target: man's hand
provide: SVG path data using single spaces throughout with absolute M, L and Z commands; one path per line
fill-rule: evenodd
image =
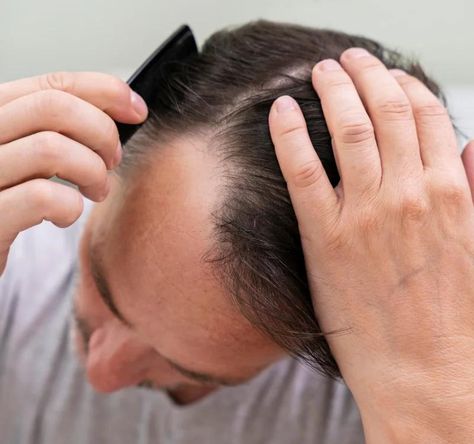
M 109 75 L 92 73 L 56 73 L 33 78 L 0 84 L 0 276 L 4 270 L 10 246 L 19 232 L 39 223 L 46 219 L 61 227 L 65 227 L 73 223 L 82 213 L 83 205 L 79 192 L 67 186 L 47 180 L 54 175 L 76 184 L 83 195 L 95 201 L 103 200 L 108 192 L 108 182 L 107 169 L 111 169 L 120 161 L 121 153 L 118 132 L 114 120 L 126 123 L 140 123 L 146 118 L 147 110 L 143 100 L 122 81 Z
M 446 110 L 432 93 L 419 81 L 401 72 L 389 72 L 377 59 L 361 49 L 351 49 L 343 54 L 339 63 L 333 60 L 320 62 L 313 70 L 313 84 L 322 102 L 341 178 L 340 184 L 333 189 L 310 141 L 302 112 L 288 96 L 276 100 L 269 117 L 272 137 L 298 220 L 316 315 L 342 373 L 360 408 L 368 442 L 381 443 L 444 442 L 471 443 L 474 431 L 474 211 L 469 183 L 464 166 L 474 183 L 474 143 L 464 152 L 464 165 L 458 152 L 455 134 Z

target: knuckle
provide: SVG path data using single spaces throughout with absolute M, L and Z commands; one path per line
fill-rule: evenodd
M 69 114 L 70 106 L 68 96 L 64 93 L 57 90 L 46 90 L 36 94 L 36 101 L 35 103 L 36 111 L 51 118 L 55 120 Z
M 443 205 L 446 205 L 450 207 L 460 207 L 466 205 L 464 204 L 472 205 L 472 199 L 470 191 L 467 185 L 454 178 L 453 180 L 447 180 L 443 183 L 438 185 L 435 192 L 439 201 L 441 201 Z
M 448 119 L 449 115 L 447 110 L 442 104 L 438 102 L 439 103 L 432 103 L 423 105 L 415 106 L 414 111 L 415 116 L 419 118 L 439 118 Z
M 368 57 L 364 57 L 352 59 L 347 59 L 348 52 L 352 50 L 348 49 L 342 53 L 341 58 L 345 59 L 352 65 L 356 66 L 359 71 L 365 72 L 380 71 L 382 68 L 382 64 L 377 58 L 372 55 Z
M 118 101 L 128 103 L 130 99 L 130 92 L 129 88 L 127 84 L 117 77 L 113 76 L 109 76 L 108 81 L 108 85 L 110 97 L 111 101 Z
M 306 130 L 306 128 L 304 124 L 300 122 L 294 122 L 292 123 L 287 123 L 281 130 L 279 134 L 280 138 L 283 139 L 291 139 L 298 138 L 305 134 Z
M 101 127 L 102 141 L 102 145 L 106 147 L 111 150 L 111 154 L 113 155 L 115 151 L 114 151 L 119 141 L 119 137 L 118 130 L 116 125 L 112 119 L 107 117 L 104 121 L 104 123 Z
M 425 198 L 421 193 L 413 192 L 405 192 L 399 199 L 399 212 L 403 220 L 414 221 L 421 221 L 425 219 L 428 214 L 430 210 L 429 204 Z
M 66 92 L 72 91 L 74 86 L 74 77 L 71 73 L 65 72 L 52 72 L 39 77 L 40 88 L 46 90 L 52 89 L 53 90 L 58 90 Z
M 42 159 L 47 161 L 47 163 L 54 163 L 60 156 L 60 148 L 62 141 L 62 136 L 52 131 L 42 131 L 44 132 L 37 133 L 34 137 L 33 148 L 37 155 Z
M 379 114 L 386 120 L 392 121 L 407 120 L 413 120 L 413 113 L 411 103 L 405 98 L 396 98 L 398 99 L 384 100 L 378 103 L 375 108 L 377 109 Z
M 445 188 L 444 193 L 443 193 L 445 201 L 451 204 L 459 204 L 464 202 L 469 201 L 468 196 L 466 188 L 458 185 L 451 184 Z
M 30 189 L 28 194 L 30 199 L 30 203 L 32 207 L 37 212 L 42 215 L 46 215 L 51 204 L 53 200 L 53 192 L 52 187 L 49 181 L 45 179 L 34 179 L 30 185 Z
M 374 139 L 375 137 L 374 127 L 368 119 L 357 115 L 353 116 L 350 115 L 346 116 L 342 116 L 341 120 L 338 126 L 340 129 L 341 141 L 346 144 L 360 144 Z
M 106 178 L 108 173 L 107 172 L 107 167 L 105 163 L 97 156 L 98 158 L 96 162 L 94 162 L 94 166 L 93 169 L 95 176 L 101 178 L 102 183 Z
M 80 186 L 88 188 L 91 187 L 102 187 L 107 181 L 107 168 L 105 164 L 98 155 L 96 160 L 95 158 L 94 161 L 90 166 L 87 179 Z
M 353 88 L 353 83 L 344 76 L 344 78 L 339 78 L 335 77 L 328 81 L 328 87 L 332 89 L 338 90 L 342 88 L 347 89 L 348 87 Z
M 325 173 L 325 172 L 321 164 L 318 160 L 314 159 L 300 166 L 294 173 L 292 181 L 295 187 L 300 188 L 306 188 L 311 186 L 319 182 Z
M 395 77 L 397 81 L 402 87 L 408 86 L 406 87 L 416 86 L 422 83 L 415 77 L 414 77 L 407 73 L 403 74 L 405 75 Z
M 376 58 L 372 56 L 373 57 L 366 57 L 358 59 L 360 64 L 362 65 L 362 69 L 367 72 L 375 71 L 379 71 L 382 69 L 382 65 L 380 61 Z

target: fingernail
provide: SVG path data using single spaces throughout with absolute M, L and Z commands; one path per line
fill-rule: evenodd
M 366 50 L 362 48 L 353 48 L 346 50 L 344 53 L 344 57 L 346 57 L 351 59 L 355 59 L 370 56 L 371 54 Z
M 293 98 L 289 96 L 280 96 L 276 101 L 276 109 L 278 113 L 285 113 L 296 109 L 297 105 L 296 101 Z
M 113 160 L 113 167 L 115 168 L 120 162 L 122 158 L 122 149 L 121 144 L 119 141 Z
M 337 71 L 342 69 L 339 63 L 336 61 L 332 59 L 328 59 L 322 61 L 317 64 L 316 64 L 315 68 L 320 71 Z
M 404 71 L 400 69 L 390 69 L 389 72 L 395 77 L 399 77 L 407 75 L 408 74 Z
M 144 118 L 147 116 L 148 112 L 148 108 L 145 102 L 141 96 L 134 91 L 132 89 L 131 94 L 131 102 L 132 106 L 135 111 L 140 117 L 140 118 Z

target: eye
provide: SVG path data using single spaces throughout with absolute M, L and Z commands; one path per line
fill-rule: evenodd
M 86 353 L 88 352 L 88 345 L 90 338 L 92 334 L 92 331 L 85 321 L 76 315 L 73 316 L 73 321 L 75 329 L 75 330 L 78 334 L 81 340 L 81 343 Z

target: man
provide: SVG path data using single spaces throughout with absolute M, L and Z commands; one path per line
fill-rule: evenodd
M 302 288 L 292 285 L 292 267 L 304 272 L 297 249 L 290 250 L 289 261 L 274 269 L 270 260 L 282 251 L 266 218 L 256 217 L 243 205 L 255 205 L 266 214 L 270 209 L 252 193 L 231 194 L 258 183 L 258 173 L 245 183 L 250 164 L 231 163 L 241 155 L 238 145 L 249 128 L 232 115 L 232 107 L 219 123 L 227 123 L 225 138 L 209 140 L 209 128 L 198 119 L 210 119 L 203 106 L 219 109 L 230 102 L 209 102 L 219 96 L 197 95 L 195 106 L 189 100 L 165 102 L 174 95 L 164 92 L 147 127 L 132 141 L 118 176 L 111 176 L 111 190 L 106 200 L 92 209 L 81 235 L 77 284 L 73 286 L 76 264 L 74 253 L 80 226 L 61 231 L 45 225 L 23 234 L 14 245 L 2 282 L 1 430 L 10 442 L 191 442 L 364 442 L 355 405 L 342 385 L 326 380 L 286 357 L 289 352 L 332 374 L 338 371 L 323 338 L 317 339 L 318 327 Z M 5 221 L 1 236 L 5 260 L 16 233 L 46 218 L 61 227 L 69 225 L 83 210 L 75 191 L 37 178 L 55 174 L 78 184 L 83 195 L 101 201 L 109 191 L 104 167 L 113 168 L 120 160 L 114 123 L 110 118 L 135 124 L 145 118 L 146 108 L 124 86 L 101 76 L 84 74 L 71 77 L 46 77 L 1 86 L 1 121 L 8 122 L 2 135 L 5 162 L 1 201 Z M 68 344 L 69 313 L 74 310 L 77 344 L 85 364 L 88 379 L 97 390 L 107 392 L 129 387 L 126 391 L 107 396 L 92 392 Z M 239 31 L 248 36 L 263 28 L 286 41 L 290 30 L 300 38 L 299 29 L 264 24 Z M 280 182 L 266 188 L 271 206 L 279 207 L 277 196 L 285 200 Z M 268 254 L 254 276 L 249 245 Z M 286 279 L 270 284 L 272 299 L 261 293 L 262 285 L 269 285 L 267 271 Z M 180 122 L 172 112 L 188 103 L 190 119 Z M 272 93 L 293 90 L 280 77 Z M 69 91 L 37 91 L 38 82 L 48 80 L 47 88 Z M 168 394 L 134 387 L 138 385 L 165 389 Z M 264 181 L 271 177 L 273 169 L 260 169 Z M 22 162 L 21 151 L 28 160 L 41 150 L 37 161 Z M 336 331 L 346 325 L 329 325 L 324 332 Z M 298 85 L 298 77 L 287 71 L 283 73 Z M 220 49 L 210 41 L 207 55 Z M 285 130 L 275 144 L 293 134 Z M 288 289 L 302 292 L 299 301 Z M 209 149 L 216 140 L 222 142 L 215 150 Z M 233 96 L 244 103 L 249 96 Z M 291 235 L 283 244 L 294 245 Z M 151 152 L 150 141 L 160 148 Z M 241 241 L 247 234 L 251 244 Z

